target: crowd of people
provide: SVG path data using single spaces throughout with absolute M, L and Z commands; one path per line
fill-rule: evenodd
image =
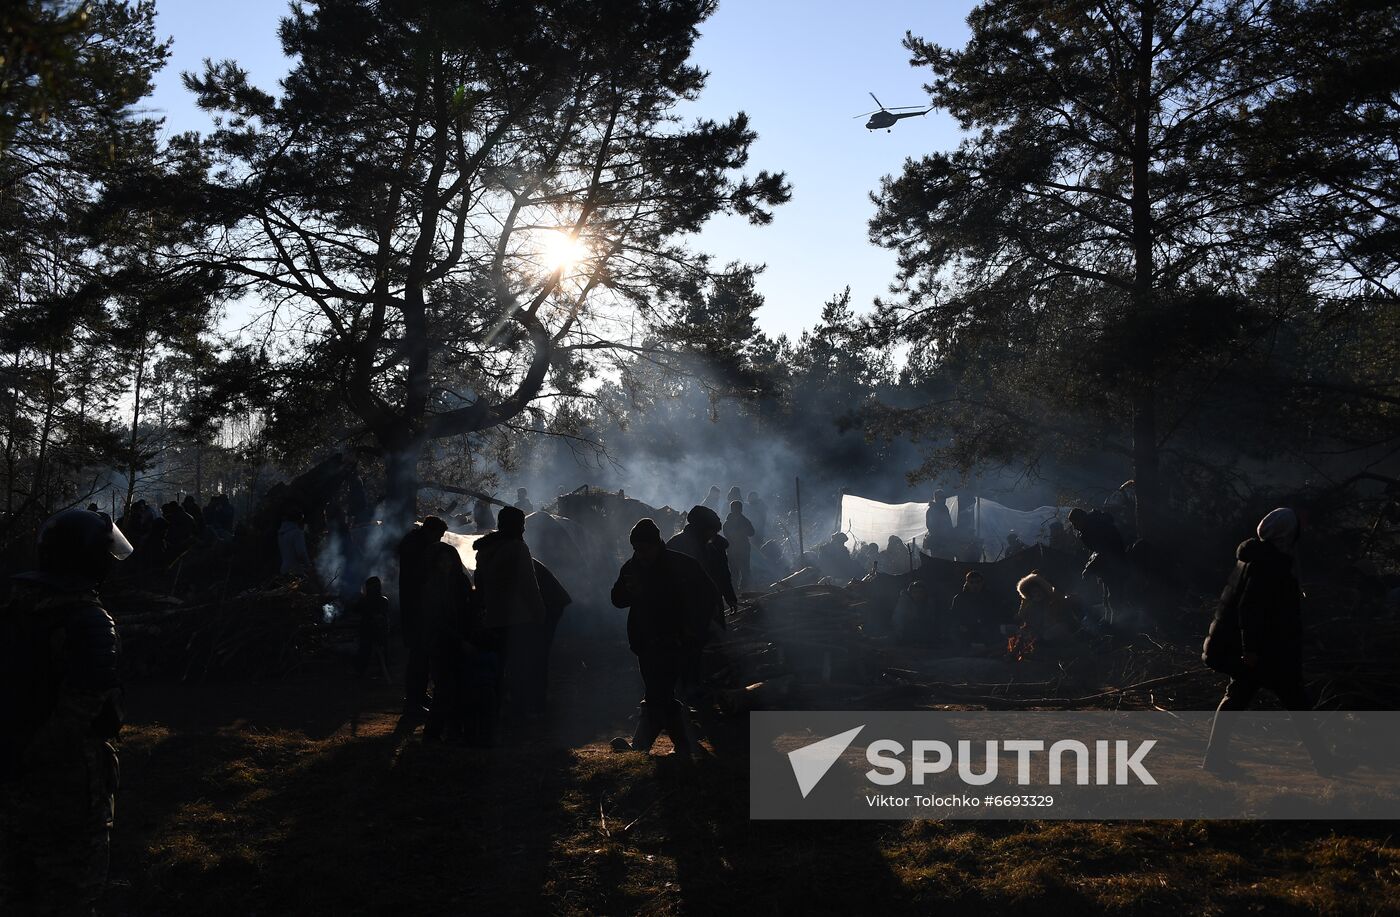
M 0 620 L 0 676 L 11 699 L 0 735 L 0 905 L 22 912 L 81 912 L 96 900 L 105 878 L 118 769 L 113 743 L 122 722 L 117 628 L 97 593 L 114 563 L 137 552 L 121 527 L 93 507 L 63 511 L 45 522 L 39 533 L 36 570 L 14 577 L 14 593 Z M 448 524 L 434 515 L 417 522 L 397 546 L 399 627 L 406 652 L 404 720 L 423 727 L 423 739 L 487 746 L 497 741 L 504 708 L 525 719 L 541 715 L 547 703 L 550 648 L 557 625 L 573 598 L 525 542 L 526 510 L 508 505 L 494 514 L 495 527 L 473 540 L 474 572 L 468 572 L 458 545 L 445 540 Z M 635 733 L 612 741 L 617 752 L 648 752 L 664 731 L 684 760 L 698 749 L 687 708 L 700 690 L 700 658 L 706 644 L 725 628 L 725 615 L 768 543 L 752 552 L 766 520 L 752 498 L 730 501 L 725 519 L 706 501 L 691 507 L 682 529 L 668 540 L 654 520 L 644 517 L 631 528 L 628 555 L 610 591 L 611 605 L 627 611 L 626 634 L 645 686 Z M 1203 661 L 1230 679 L 1217 713 L 1244 710 L 1261 690 L 1272 692 L 1289 711 L 1312 708 L 1302 669 L 1301 581 L 1297 561 L 1303 526 L 1291 508 L 1271 511 L 1235 553 L 1236 562 L 1204 644 Z M 991 591 L 979 570 L 970 570 L 944 612 L 933 613 L 926 583 L 913 577 L 889 625 L 908 639 L 1023 652 L 1027 641 L 1059 646 L 1077 639 L 1082 619 L 1078 599 L 1036 572 L 1016 582 L 1017 608 Z M 392 607 L 379 576 L 369 576 L 353 609 L 361 629 L 355 668 L 361 675 L 377 664 L 387 679 Z M 164 505 L 158 519 L 135 503 L 123 520 L 135 535 L 180 540 L 190 526 L 225 527 L 231 522 L 221 503 L 213 503 L 196 514 L 177 504 Z M 1089 513 L 1069 517 L 1084 547 L 1117 557 L 1122 542 Z M 1224 776 L 1234 772 L 1229 753 L 1230 719 L 1218 716 L 1203 766 Z M 1305 717 L 1298 728 L 1320 774 L 1340 767 Z M 838 536 L 817 550 L 818 561 L 854 560 Z M 1111 565 L 1101 575 L 1110 594 L 1116 581 Z

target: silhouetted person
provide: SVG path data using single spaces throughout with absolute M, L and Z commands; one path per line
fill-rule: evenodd
M 849 538 L 845 533 L 836 532 L 823 544 L 816 549 L 816 558 L 823 573 L 843 585 L 863 574 L 858 563 L 847 546 Z
M 166 537 L 167 551 L 172 558 L 184 552 L 193 542 L 197 534 L 195 520 L 179 503 L 172 501 L 162 506 L 162 515 L 169 525 Z
M 1127 480 L 1118 489 L 1105 500 L 1103 509 L 1113 518 L 1119 531 L 1123 533 L 1126 545 L 1135 541 L 1137 500 L 1135 480 Z
M 429 545 L 423 611 L 426 623 L 429 664 L 433 693 L 423 732 L 425 743 L 445 739 L 460 740 L 466 738 L 471 708 L 469 697 L 467 661 L 472 641 L 479 641 L 479 629 L 473 616 L 472 585 L 456 548 L 440 540 L 434 545 Z
M 0 685 L 4 698 L 4 726 L 0 734 L 0 914 L 90 914 L 105 885 L 118 775 L 117 755 L 111 743 L 121 729 L 123 717 L 119 672 L 120 646 L 115 625 L 96 592 L 115 561 L 131 555 L 131 544 L 105 514 L 72 508 L 49 518 L 39 530 L 37 570 L 14 577 L 15 595 L 0 615 Z
M 894 610 L 891 630 L 896 638 L 907 644 L 927 646 L 942 642 L 937 631 L 938 623 L 925 583 L 914 579 L 901 593 Z M 884 622 L 877 619 L 875 631 L 880 631 Z
M 504 685 L 511 689 L 514 704 L 523 708 L 529 691 L 532 646 L 537 645 L 546 617 L 544 601 L 529 548 L 524 540 L 525 514 L 514 507 L 501 508 L 497 521 L 497 530 L 477 540 L 474 545 L 477 554 L 476 587 L 483 612 L 483 623 L 489 645 L 498 655 L 503 671 Z
M 158 518 L 146 526 L 137 548 L 134 558 L 138 573 L 147 576 L 159 575 L 167 566 L 169 555 L 166 543 L 166 535 L 170 524 L 163 518 Z
M 1002 643 L 1001 628 L 1005 620 L 992 595 L 986 588 L 984 575 L 972 569 L 966 573 L 961 590 L 952 600 L 950 611 L 950 636 L 957 642 L 968 648 L 979 645 L 985 648 L 997 647 Z
M 1063 524 L 1058 521 L 1052 521 L 1048 527 L 1048 547 L 1058 552 L 1073 556 L 1079 554 L 1081 550 L 1081 545 L 1074 535 L 1067 531 Z
M 700 505 L 702 505 L 718 515 L 723 505 L 723 497 L 719 485 L 712 485 L 706 496 Z
M 895 535 L 890 535 L 886 547 L 878 552 L 879 568 L 881 572 L 892 574 L 902 574 L 910 572 L 913 568 L 912 550 L 902 539 Z
M 637 655 L 646 695 L 641 707 L 637 729 L 630 742 L 621 736 L 613 740 L 613 749 L 648 752 L 663 729 L 668 733 L 678 753 L 689 754 L 692 750 L 685 707 L 675 696 L 688 639 L 687 630 L 704 615 L 706 609 L 719 606 L 719 596 L 714 584 L 699 562 L 685 554 L 665 548 L 658 528 L 652 519 L 642 519 L 633 527 L 629 538 L 634 553 L 623 565 L 610 594 L 614 607 L 629 609 L 627 628 L 630 649 Z
M 484 533 L 496 528 L 496 519 L 491 505 L 487 500 L 479 498 L 474 501 L 472 509 L 473 524 L 477 533 Z
M 1113 618 L 1115 601 L 1122 602 L 1127 575 L 1126 546 L 1112 515 L 1100 510 L 1086 511 L 1077 507 L 1069 512 L 1068 519 L 1084 548 L 1092 553 L 1082 575 L 1096 577 L 1101 585 L 1104 603 L 1110 622 Z
M 729 506 L 729 511 L 722 528 L 722 532 L 728 543 L 728 552 L 729 566 L 738 590 L 750 589 L 751 571 L 752 541 L 756 534 L 755 528 L 751 521 L 745 516 L 743 503 L 734 500 Z
M 752 522 L 755 529 L 755 543 L 761 544 L 767 539 L 768 507 L 756 491 L 749 491 L 745 512 Z
M 952 553 L 954 530 L 944 491 L 936 488 L 925 512 L 926 533 L 925 538 L 925 548 L 931 556 L 946 557 Z
M 1203 647 L 1202 660 L 1211 668 L 1231 677 L 1218 708 L 1204 764 L 1207 769 L 1226 774 L 1233 772 L 1228 746 L 1235 713 L 1246 710 L 1261 687 L 1275 694 L 1283 708 L 1298 714 L 1313 710 L 1313 702 L 1305 684 L 1302 667 L 1302 589 L 1297 573 L 1297 554 L 1302 528 L 1293 509 L 1277 508 L 1259 522 L 1255 536 L 1237 547 L 1235 568 L 1222 595 Z M 1333 759 L 1310 716 L 1296 715 L 1292 718 L 1319 773 L 1330 773 Z
M 313 569 L 304 529 L 304 515 L 300 509 L 293 508 L 287 511 L 277 534 L 281 575 L 309 576 Z
M 193 495 L 187 494 L 181 505 L 186 514 L 190 516 L 194 523 L 196 531 L 202 531 L 205 524 L 203 513 Z
M 513 506 L 527 515 L 534 511 L 535 507 L 528 497 L 527 488 L 519 488 L 517 491 L 517 498 Z
M 382 591 L 382 582 L 378 576 L 370 576 L 363 584 L 361 595 L 351 610 L 357 624 L 358 642 L 355 666 L 355 674 L 360 678 L 366 674 L 371 663 L 378 660 L 387 683 L 390 679 L 388 668 L 389 601 Z
M 687 521 L 681 532 L 671 538 L 666 547 L 697 561 L 709 577 L 722 601 L 716 601 L 709 609 L 696 605 L 689 608 L 693 618 L 687 624 L 681 674 L 682 683 L 688 696 L 698 688 L 703 670 L 703 651 L 709 640 L 712 627 L 724 628 L 724 606 L 737 610 L 737 600 L 727 553 L 728 543 L 721 533 L 722 525 L 717 514 L 703 506 L 695 506 L 687 515 Z
M 408 654 L 405 673 L 405 716 L 418 719 L 425 714 L 429 701 L 427 692 L 430 675 L 431 623 L 430 567 L 447 526 L 438 516 L 428 516 L 404 536 L 398 547 L 399 569 L 399 598 L 401 637 Z

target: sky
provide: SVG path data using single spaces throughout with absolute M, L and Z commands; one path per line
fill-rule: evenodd
M 874 208 L 868 197 L 884 175 L 897 173 L 906 158 L 957 147 L 958 125 L 942 111 L 901 121 L 892 132 L 866 130 L 857 115 L 872 110 L 871 91 L 887 106 L 927 104 L 928 71 L 912 68 L 901 42 L 906 31 L 953 47 L 965 43 L 968 33 L 964 20 L 973 0 L 878 0 L 859 6 L 844 0 L 721 0 L 718 10 L 703 26 L 691 61 L 711 74 L 702 98 L 677 110 L 683 117 L 722 119 L 744 110 L 759 136 L 750 152 L 748 171 L 785 171 L 793 188 L 793 200 L 777 209 L 772 224 L 755 228 L 740 218 L 713 220 L 693 243 L 722 262 L 736 260 L 767 265 L 757 285 L 767 300 L 757 319 L 766 332 L 794 336 L 817 322 L 822 304 L 849 284 L 856 307 L 867 307 L 894 278 L 894 254 L 869 244 L 866 226 Z M 171 60 L 158 78 L 150 107 L 165 116 L 168 131 L 208 130 L 210 123 L 181 84 L 180 72 L 201 69 L 204 58 L 237 60 L 257 85 L 272 92 L 289 67 L 276 36 L 277 23 L 288 7 L 287 0 L 240 0 L 235 4 L 193 0 L 157 0 L 157 29 L 173 41 Z

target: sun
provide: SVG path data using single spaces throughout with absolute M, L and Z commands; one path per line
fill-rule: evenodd
M 590 252 L 585 242 L 564 230 L 552 230 L 545 233 L 542 253 L 545 267 L 550 271 L 562 270 L 567 271 L 589 256 Z

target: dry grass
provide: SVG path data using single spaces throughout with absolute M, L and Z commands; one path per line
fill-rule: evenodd
M 713 756 L 691 769 L 667 758 L 613 755 L 601 739 L 624 728 L 635 686 L 626 660 L 601 652 L 562 680 L 563 724 L 490 752 L 426 746 L 394 730 L 393 692 L 383 689 L 356 698 L 343 676 L 327 673 L 260 687 L 183 689 L 180 702 L 151 687 L 133 693 L 134 725 L 122 743 L 124 778 L 107 913 L 156 917 L 180 914 L 232 915 L 421 913 L 686 914 L 938 913 L 943 914 L 1400 914 L 1400 852 L 1387 824 L 1084 822 L 751 823 L 743 735 L 716 729 Z

